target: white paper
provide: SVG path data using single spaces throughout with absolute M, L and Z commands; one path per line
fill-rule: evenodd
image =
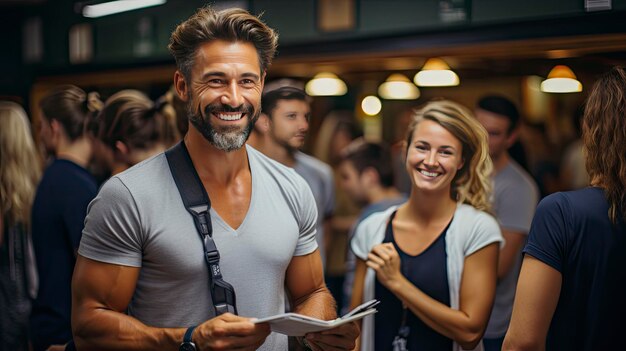
M 255 320 L 254 323 L 269 323 L 272 331 L 290 336 L 303 336 L 308 333 L 321 331 L 335 328 L 349 322 L 357 320 L 377 312 L 374 307 L 379 303 L 375 300 L 371 300 L 357 307 L 342 317 L 330 321 L 326 321 L 311 317 L 295 313 L 287 313 L 259 319 Z

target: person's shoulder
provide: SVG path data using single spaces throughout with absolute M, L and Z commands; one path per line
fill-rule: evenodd
M 38 189 L 41 189 L 45 187 L 47 183 L 51 181 L 54 177 L 54 171 L 55 173 L 53 166 L 54 166 L 54 162 L 51 163 L 45 166 L 38 184 L 37 185 Z
M 74 175 L 84 172 L 88 172 L 85 168 L 68 159 L 56 159 L 45 169 L 45 174 L 52 176 L 66 177 L 67 176 L 76 176 Z
M 298 188 L 304 186 L 308 187 L 306 182 L 294 169 L 286 166 L 279 162 L 274 160 L 255 149 L 251 146 L 246 144 L 246 148 L 250 162 L 254 163 L 255 167 L 253 168 L 253 172 L 256 170 L 262 172 L 271 178 L 282 187 L 296 187 Z
M 366 217 L 361 220 L 357 225 L 357 230 L 360 228 L 374 228 L 386 223 L 388 219 L 394 211 L 396 211 L 399 205 L 395 205 L 379 212 L 375 212 L 370 214 Z
M 448 233 L 455 246 L 462 247 L 466 255 L 470 254 L 490 243 L 494 243 L 499 242 L 501 246 L 504 240 L 502 235 L 500 226 L 495 218 L 490 214 L 467 204 L 459 204 L 455 213 L 452 224 L 450 225 Z
M 582 202 L 586 201 L 601 202 L 606 202 L 606 197 L 603 189 L 598 187 L 587 187 L 581 189 L 563 192 L 557 193 L 564 198 L 571 202 Z
M 42 184 L 48 184 L 52 186 L 59 186 L 59 190 L 66 191 L 69 186 L 75 190 L 79 190 L 78 193 L 84 192 L 93 193 L 94 196 L 97 191 L 97 181 L 88 170 L 72 161 L 63 159 L 58 159 L 51 163 L 47 168 L 42 179 Z
M 312 156 L 298 150 L 295 154 L 296 161 L 298 162 L 299 166 L 309 172 L 319 173 L 324 176 L 332 177 L 333 172 L 331 166 L 324 162 Z
M 164 153 L 160 153 L 143 161 L 114 176 L 134 196 L 138 196 L 142 195 L 150 197 L 162 193 L 156 189 L 162 189 L 168 184 L 173 183 L 173 179 L 169 167 L 167 160 Z
M 246 143 L 245 147 L 250 161 L 256 163 L 260 165 L 264 168 L 274 170 L 280 174 L 287 175 L 291 175 L 296 172 L 291 168 L 269 157 L 261 152 L 257 150 L 252 146 Z
M 471 205 L 464 203 L 458 203 L 457 208 L 455 212 L 455 216 L 474 217 L 494 217 L 486 211 L 480 210 Z
M 332 168 L 326 163 L 316 158 L 301 151 L 296 151 L 295 153 L 295 157 L 298 161 L 303 163 L 304 164 L 326 170 L 332 170 Z
M 498 225 L 496 220 L 494 216 L 489 213 L 485 211 L 480 210 L 468 204 L 461 203 L 460 205 L 459 203 L 455 212 L 454 217 L 459 219 L 463 224 L 463 226 L 468 226 L 477 224 L 482 223 L 486 223 L 490 225 Z
M 162 175 L 166 169 L 169 173 L 169 166 L 164 153 L 160 153 L 144 160 L 116 175 L 121 181 L 125 183 L 137 181 L 149 181 Z
M 538 207 L 538 210 L 545 210 L 549 208 L 558 208 L 565 212 L 570 212 L 574 215 L 577 213 L 587 213 L 599 210 L 604 217 L 606 214 L 607 203 L 606 198 L 602 189 L 595 187 L 588 187 L 586 188 L 570 191 L 552 193 L 541 200 Z
M 535 181 L 529 173 L 514 160 L 510 160 L 506 169 L 508 171 L 504 174 L 507 178 L 511 185 L 515 187 L 518 191 L 532 191 L 538 194 L 538 187 Z
M 357 224 L 350 245 L 354 253 L 363 259 L 367 256 L 367 252 L 371 250 L 372 246 L 382 241 L 384 237 L 385 228 L 392 213 L 397 210 L 398 206 L 393 206 L 383 211 L 374 213 L 365 218 Z

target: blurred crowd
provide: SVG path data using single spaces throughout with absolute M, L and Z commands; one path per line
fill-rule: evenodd
M 590 187 L 580 130 L 585 112 L 581 107 L 572 118 L 572 139 L 555 148 L 543 126 L 529 123 L 511 100 L 496 94 L 482 97 L 474 106 L 465 106 L 446 100 L 434 100 L 406 112 L 407 118 L 397 118 L 398 128 L 407 133 L 397 140 L 373 141 L 364 136 L 360 120 L 347 111 L 332 111 L 324 116 L 312 116 L 311 99 L 299 86 L 273 86 L 262 94 L 262 113 L 247 143 L 275 161 L 292 168 L 308 182 L 318 207 L 317 240 L 322 254 L 326 284 L 336 300 L 341 315 L 370 297 L 383 301 L 374 324 L 363 326 L 360 343 L 366 349 L 383 349 L 383 345 L 432 343 L 433 349 L 452 347 L 452 342 L 471 349 L 477 345 L 472 335 L 461 337 L 452 329 L 463 317 L 441 317 L 435 302 L 455 308 L 461 303 L 473 304 L 487 327 L 478 327 L 486 350 L 501 350 L 509 326 L 525 247 L 537 205 L 543 197 L 556 192 Z M 0 223 L 1 341 L 0 350 L 62 350 L 71 339 L 71 292 L 72 274 L 88 207 L 108 178 L 170 148 L 184 137 L 189 127 L 186 105 L 173 89 L 154 100 L 139 90 L 120 90 L 103 101 L 97 92 L 87 92 L 76 86 L 69 85 L 53 88 L 38 104 L 41 118 L 37 131 L 22 106 L 12 102 L 0 102 Z M 487 228 L 465 245 L 478 245 L 466 261 L 467 273 L 450 273 L 461 258 L 444 258 L 454 255 L 456 233 L 476 225 Z M 410 263 L 411 271 L 401 271 L 412 283 L 399 292 L 390 282 L 396 278 L 382 271 L 387 254 Z M 455 207 L 456 201 L 428 197 L 429 178 L 448 176 L 453 198 L 470 205 Z M 432 235 L 416 243 L 408 239 L 406 226 L 415 226 Z M 462 283 L 470 278 L 475 289 L 487 286 L 484 296 L 474 298 Z M 432 310 L 407 296 L 407 290 L 415 296 L 428 295 Z M 497 222 L 473 214 L 474 208 L 493 215 Z M 402 327 L 416 331 L 403 337 Z M 375 233 L 382 235 L 372 248 Z M 318 127 L 311 136 L 312 119 Z

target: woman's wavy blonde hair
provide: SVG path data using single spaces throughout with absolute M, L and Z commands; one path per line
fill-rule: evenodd
M 41 167 L 40 158 L 34 143 L 28 118 L 22 107 L 14 102 L 0 102 L 0 206 L 1 214 L 11 224 L 21 223 L 29 225 L 30 221 L 30 212 L 37 185 L 41 175 Z
M 616 223 L 620 216 L 626 221 L 626 71 L 618 65 L 600 77 L 593 87 L 585 103 L 582 130 L 586 168 L 594 185 L 603 188 L 609 204 L 608 215 L 612 222 Z
M 441 99 L 431 101 L 416 109 L 408 129 L 406 140 L 407 152 L 412 140 L 413 134 L 418 124 L 425 120 L 430 120 L 440 125 L 456 137 L 462 143 L 462 156 L 464 163 L 463 167 L 458 171 L 453 181 L 451 189 L 451 199 L 468 204 L 480 210 L 491 212 L 491 205 L 490 201 L 492 186 L 491 176 L 493 165 L 489 155 L 487 133 L 480 123 L 476 120 L 471 111 L 465 107 L 453 101 Z

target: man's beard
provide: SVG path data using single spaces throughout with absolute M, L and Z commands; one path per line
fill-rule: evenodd
M 204 137 L 210 143 L 219 150 L 230 152 L 240 149 L 246 142 L 260 114 L 260 110 L 255 111 L 252 105 L 245 103 L 236 108 L 218 103 L 207 105 L 204 109 L 204 116 L 198 108 L 197 113 L 191 98 L 187 104 L 187 112 L 191 123 Z M 235 126 L 214 127 L 211 122 L 211 115 L 215 112 L 236 112 L 243 113 L 248 119 L 248 123 L 242 130 Z

